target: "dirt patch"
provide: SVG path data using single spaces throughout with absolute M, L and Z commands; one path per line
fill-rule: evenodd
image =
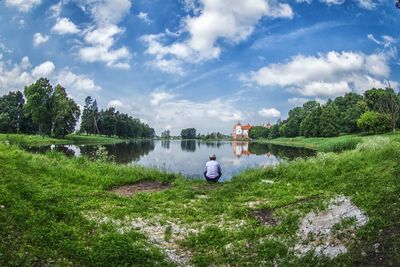
M 279 221 L 274 217 L 273 213 L 273 209 L 265 208 L 262 209 L 250 211 L 250 215 L 256 219 L 260 224 L 274 226 L 279 224 Z
M 400 225 L 398 224 L 385 229 L 380 231 L 379 235 L 375 244 L 362 244 L 361 247 L 364 252 L 355 260 L 354 265 L 357 266 L 365 266 L 369 265 L 378 266 L 400 266 L 400 257 L 397 255 L 400 255 Z
M 165 183 L 153 181 L 144 181 L 133 184 L 121 186 L 112 188 L 110 191 L 118 195 L 123 196 L 131 196 L 141 192 L 153 192 L 165 190 L 171 187 L 170 183 Z

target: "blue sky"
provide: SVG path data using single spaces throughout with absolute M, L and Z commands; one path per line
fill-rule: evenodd
M 193 127 L 203 133 L 214 131 L 229 133 L 234 123 L 265 124 L 287 116 L 288 110 L 311 99 L 322 102 L 351 91 L 361 93 L 373 87 L 383 87 L 389 83 L 396 88 L 400 77 L 398 57 L 400 10 L 396 9 L 394 0 L 297 0 L 289 1 L 267 0 L 69 0 L 62 1 L 29 0 L 2 0 L 0 6 L 0 94 L 21 89 L 43 75 L 48 77 L 54 85 L 60 82 L 81 106 L 87 94 L 97 99 L 101 108 L 113 107 L 140 118 L 156 129 L 157 133 L 169 128 L 176 135 L 182 128 Z

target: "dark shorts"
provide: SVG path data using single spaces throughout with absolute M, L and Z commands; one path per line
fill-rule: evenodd
M 218 181 L 222 175 L 223 174 L 220 174 L 216 177 L 215 178 L 211 178 L 206 175 L 206 172 L 204 172 L 204 176 L 207 181 L 210 182 L 218 182 Z

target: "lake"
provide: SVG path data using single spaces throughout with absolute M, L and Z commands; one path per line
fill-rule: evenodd
M 215 154 L 221 165 L 223 173 L 220 181 L 225 181 L 229 180 L 236 174 L 246 169 L 274 165 L 299 157 L 307 157 L 315 155 L 315 151 L 309 149 L 248 142 L 214 141 L 210 142 L 195 140 L 157 140 L 155 141 L 138 141 L 106 145 L 58 145 L 35 147 L 27 148 L 32 152 L 46 152 L 52 150 L 59 151 L 71 156 L 79 156 L 83 155 L 93 159 L 101 153 L 99 149 L 101 146 L 104 154 L 105 150 L 112 161 L 122 164 L 133 165 L 139 165 L 147 167 L 154 167 L 163 170 L 178 173 L 190 178 L 196 178 L 201 177 L 204 170 L 204 166 L 208 159 L 210 154 Z

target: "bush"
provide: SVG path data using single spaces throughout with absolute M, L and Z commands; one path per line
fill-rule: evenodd
M 363 114 L 360 117 L 357 121 L 357 126 L 367 132 L 380 133 L 390 130 L 391 126 L 391 119 L 389 114 L 376 112 L 374 111 L 368 111 Z

